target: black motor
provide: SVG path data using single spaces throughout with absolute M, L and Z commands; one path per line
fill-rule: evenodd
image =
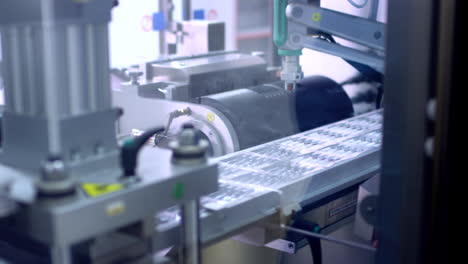
M 280 81 L 275 83 L 265 84 L 245 89 L 240 89 L 222 93 L 201 97 L 199 103 L 216 109 L 229 119 L 235 130 L 239 140 L 240 150 L 267 142 L 338 121 L 353 116 L 353 106 L 350 99 L 342 87 L 331 79 L 321 76 L 313 76 L 306 78 L 299 82 L 295 91 L 289 92 L 284 89 L 284 83 Z

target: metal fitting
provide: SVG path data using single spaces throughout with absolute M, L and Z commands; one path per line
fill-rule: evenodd
M 40 193 L 46 195 L 64 195 L 69 194 L 74 192 L 75 188 L 75 181 L 69 176 L 64 162 L 60 159 L 55 159 L 47 161 L 43 166 L 41 176 L 37 183 L 38 188 Z
M 280 73 L 281 80 L 285 81 L 285 89 L 289 91 L 295 90 L 296 86 L 296 83 L 302 79 L 303 79 L 303 74 L 301 66 L 299 62 L 299 56 L 285 56 L 283 57 L 282 66 L 283 66 L 281 74 Z
M 194 128 L 194 126 L 190 124 L 185 124 L 181 132 L 175 141 L 170 142 L 169 146 L 173 151 L 172 162 L 176 164 L 198 164 L 206 162 L 206 153 L 210 143 L 206 140 L 200 138 L 198 130 Z

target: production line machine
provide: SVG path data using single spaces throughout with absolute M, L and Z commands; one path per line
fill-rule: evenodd
M 329 40 L 320 39 L 303 42 L 300 33 L 313 25 L 300 22 L 300 17 L 318 17 L 323 24 L 317 30 L 345 38 L 344 29 L 326 25 L 328 15 L 363 24 L 370 30 L 351 34 L 351 39 L 379 50 L 371 54 L 340 48 L 337 44 L 325 50 L 349 60 L 370 76 L 381 76 L 384 32 L 382 25 L 321 9 L 310 9 L 304 1 L 275 1 L 275 40 L 284 59 L 282 68 L 269 68 L 259 54 L 217 51 L 201 55 L 165 58 L 120 70 L 109 71 L 107 27 L 114 1 L 71 1 L 47 0 L 22 2 L 1 0 L 0 9 L 5 89 L 5 108 L 2 118 L 0 185 L 0 258 L 15 263 L 200 263 L 200 247 L 231 237 L 249 244 L 265 246 L 292 254 L 310 242 L 304 235 L 291 235 L 293 228 L 305 229 L 300 223 L 313 223 L 315 232 L 324 235 L 351 219 L 356 212 L 358 185 L 379 172 L 379 157 L 381 145 L 382 109 L 354 118 L 352 103 L 340 85 L 323 76 L 303 77 L 298 58 L 302 47 L 329 45 Z M 375 31 L 374 39 L 361 42 L 362 36 Z M 373 216 L 364 210 L 363 216 L 369 223 Z M 363 250 L 376 251 L 372 247 L 359 245 Z
M 284 83 L 276 78 L 277 69 L 269 69 L 262 58 L 237 52 L 218 52 L 188 57 L 178 57 L 144 64 L 119 72 L 113 76 L 113 97 L 115 105 L 126 110 L 126 115 L 119 120 L 119 133 L 123 135 L 138 134 L 150 127 L 158 125 L 166 127 L 166 131 L 155 136 L 156 145 L 162 146 L 179 132 L 183 124 L 188 123 L 193 124 L 210 143 L 209 151 L 211 155 L 217 157 L 301 132 L 353 116 L 353 108 L 351 100 L 341 86 L 329 78 L 318 76 L 313 76 L 302 80 L 295 91 L 284 91 Z M 131 75 L 136 72 L 142 73 L 141 69 L 148 69 L 140 78 L 131 80 Z

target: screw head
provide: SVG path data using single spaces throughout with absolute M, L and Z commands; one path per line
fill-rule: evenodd
M 380 39 L 382 37 L 382 33 L 379 31 L 378 31 L 374 33 L 374 38 L 376 39 Z
M 294 36 L 293 35 L 292 41 L 295 43 L 301 42 L 299 41 L 301 40 L 300 36 L 296 36 L 298 35 Z
M 303 13 L 303 9 L 299 7 L 294 7 L 292 11 L 292 16 L 296 18 L 298 18 L 302 17 Z

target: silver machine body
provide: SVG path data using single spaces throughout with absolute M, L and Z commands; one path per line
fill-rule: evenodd
M 196 163 L 173 162 L 171 150 L 143 149 L 138 158 L 138 166 L 134 175 L 123 175 L 121 154 L 124 150 L 117 141 L 116 123 L 122 112 L 112 107 L 109 74 L 108 24 L 111 9 L 115 4 L 114 0 L 91 1 L 68 1 L 56 0 L 22 1 L 7 0 L 0 2 L 0 28 L 2 36 L 3 77 L 5 85 L 5 107 L 2 120 L 2 142 L 0 155 L 0 223 L 2 246 L 22 249 L 12 256 L 17 259 L 28 255 L 32 247 L 42 249 L 34 254 L 36 258 L 22 260 L 31 263 L 77 263 L 81 261 L 93 263 L 110 263 L 127 260 L 134 263 L 153 263 L 154 214 L 159 211 L 177 204 L 191 213 L 200 196 L 218 190 L 216 165 L 203 159 Z M 199 262 L 198 214 L 187 213 L 184 218 L 188 224 L 180 238 L 186 242 L 180 255 L 184 263 L 195 263 Z M 195 183 L 200 179 L 204 182 L 202 187 Z
M 276 103 L 286 108 L 291 108 L 288 96 L 280 91 L 279 100 L 274 99 L 250 97 L 256 94 L 250 90 L 241 88 L 257 86 L 276 81 L 275 70 L 269 70 L 264 59 L 258 56 L 244 54 L 237 52 L 214 52 L 202 55 L 183 57 L 175 57 L 147 63 L 123 70 L 113 71 L 112 89 L 115 106 L 125 109 L 127 116 L 120 119 L 119 124 L 119 134 L 124 135 L 139 133 L 155 125 L 167 126 L 165 136 L 170 138 L 177 134 L 184 123 L 193 123 L 211 142 L 211 152 L 213 156 L 221 156 L 248 147 L 269 141 L 265 139 L 255 139 L 255 137 L 265 137 L 264 133 L 240 135 L 231 116 L 225 115 L 228 108 L 236 115 L 241 108 L 246 108 L 248 101 L 241 104 L 234 103 L 224 107 L 217 107 L 208 103 L 221 97 L 223 101 L 248 99 L 265 102 L 259 108 L 260 112 L 251 112 L 258 116 L 257 120 L 264 120 L 263 116 L 266 112 L 270 112 L 271 106 Z M 289 135 L 297 131 L 292 127 L 294 122 L 287 113 L 292 112 L 288 109 L 282 113 L 282 118 L 271 125 L 272 130 L 279 129 L 284 129 L 288 130 L 283 136 Z M 136 80 L 131 77 L 135 71 L 142 73 Z M 255 144 L 246 145 L 245 140 L 253 140 Z M 285 128 L 284 124 L 292 124 Z M 242 115 L 235 118 L 242 119 Z M 247 125 L 254 125 L 250 121 Z

